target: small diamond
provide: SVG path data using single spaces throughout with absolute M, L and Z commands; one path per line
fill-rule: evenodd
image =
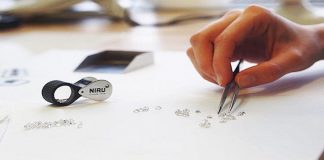
M 236 120 L 236 117 L 229 113 L 223 113 L 219 115 L 220 120 L 221 118 L 220 123 L 224 123 L 231 120 Z
M 190 115 L 190 110 L 189 109 L 185 109 L 183 110 L 177 109 L 175 112 L 176 115 L 178 116 L 189 117 Z
M 31 129 L 34 129 L 37 125 L 35 123 L 31 123 L 30 126 Z
M 38 129 L 44 129 L 63 126 L 68 126 L 75 125 L 76 123 L 74 119 L 59 119 L 61 120 L 50 122 L 44 122 L 38 121 L 30 123 L 25 124 L 24 127 L 25 130 Z M 80 124 L 82 127 L 82 122 L 80 122 L 79 126 L 80 128 Z
M 161 110 L 163 108 L 161 106 L 157 106 L 156 105 L 155 110 Z
M 149 107 L 145 106 L 145 107 L 135 109 L 135 110 L 132 111 L 135 113 L 144 112 L 148 112 L 149 111 Z
M 144 113 L 145 112 L 149 111 L 149 107 L 145 106 L 143 109 Z
M 181 109 L 180 111 L 179 109 L 175 111 L 175 113 L 177 116 L 181 116 L 182 114 Z
M 54 124 L 55 127 L 58 127 L 62 125 L 58 122 L 60 121 L 55 121 Z
M 207 119 L 204 119 L 199 125 L 200 127 L 204 128 L 208 128 L 212 125 L 211 124 Z
M 43 123 L 41 128 L 49 128 L 49 123 L 47 122 L 45 122 Z
M 49 122 L 48 124 L 49 128 L 50 128 L 54 127 L 54 123 L 53 122 Z
M 227 120 L 236 120 L 236 119 L 233 115 L 229 114 L 224 117 L 223 118 Z
M 39 122 L 36 122 L 35 126 L 36 128 L 40 128 L 42 126 L 42 122 L 41 121 L 37 121 Z
M 82 128 L 83 124 L 83 122 L 81 120 L 77 126 L 77 128 Z
M 26 130 L 30 130 L 31 128 L 31 123 L 26 123 L 28 124 L 24 125 L 24 127 Z
M 242 111 L 243 112 L 240 112 L 236 115 L 239 116 L 244 116 L 246 113 Z
M 183 115 L 186 117 L 190 116 L 190 110 L 188 109 L 184 109 L 183 111 Z
M 76 124 L 74 120 L 75 119 L 69 119 L 69 124 L 72 125 Z

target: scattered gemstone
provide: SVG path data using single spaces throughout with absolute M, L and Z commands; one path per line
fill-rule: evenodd
M 37 129 L 44 129 L 56 127 L 69 126 L 76 125 L 75 120 L 73 119 L 59 119 L 61 120 L 50 122 L 44 122 L 38 121 L 30 123 L 26 123 L 28 124 L 24 125 L 24 129 L 26 130 Z M 83 122 L 81 122 L 77 125 L 81 125 L 79 124 Z
M 246 113 L 242 111 L 243 112 L 240 112 L 236 115 L 239 116 L 244 116 Z
M 189 117 L 190 115 L 190 110 L 189 109 L 185 109 L 183 110 L 177 109 L 175 112 L 176 115 L 178 116 Z
M 161 106 L 157 106 L 156 105 L 155 110 L 161 110 L 163 108 Z
M 199 125 L 200 127 L 205 128 L 210 128 L 211 127 L 211 123 L 206 119 L 204 119 Z

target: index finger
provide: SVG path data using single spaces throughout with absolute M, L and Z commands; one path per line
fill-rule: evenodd
M 233 22 L 215 39 L 214 46 L 213 69 L 217 77 L 217 81 L 222 87 L 231 81 L 233 76 L 231 64 L 236 47 L 248 37 L 250 37 L 255 34 L 258 34 L 266 30 L 267 24 L 264 24 L 264 20 L 265 11 L 270 12 L 260 7 L 253 6 L 248 8 Z
M 212 62 L 213 64 L 213 55 L 214 51 L 213 40 L 236 18 L 237 18 L 240 13 L 241 12 L 237 10 L 233 10 L 215 22 L 213 24 L 209 25 L 201 31 L 191 37 L 190 41 L 192 45 L 192 47 L 194 51 L 194 56 L 197 62 L 198 69 L 203 73 L 209 77 L 209 78 L 214 79 L 216 78 L 215 71 L 214 73 Z

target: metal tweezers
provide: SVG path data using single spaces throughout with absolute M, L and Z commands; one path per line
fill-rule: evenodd
M 237 65 L 233 73 L 233 77 L 230 83 L 226 85 L 226 86 L 223 92 L 219 106 L 218 115 L 223 110 L 225 101 L 230 91 L 233 91 L 233 94 L 231 100 L 230 106 L 228 110 L 228 113 L 231 113 L 232 110 L 237 98 L 240 89 L 238 85 L 235 81 L 235 76 L 236 78 L 237 73 L 239 73 L 240 69 L 240 64 L 244 61 L 241 59 Z

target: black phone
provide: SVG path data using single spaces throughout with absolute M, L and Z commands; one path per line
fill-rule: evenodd
M 15 28 L 21 25 L 21 21 L 18 17 L 9 15 L 0 15 L 0 30 L 5 30 L 13 28 Z

